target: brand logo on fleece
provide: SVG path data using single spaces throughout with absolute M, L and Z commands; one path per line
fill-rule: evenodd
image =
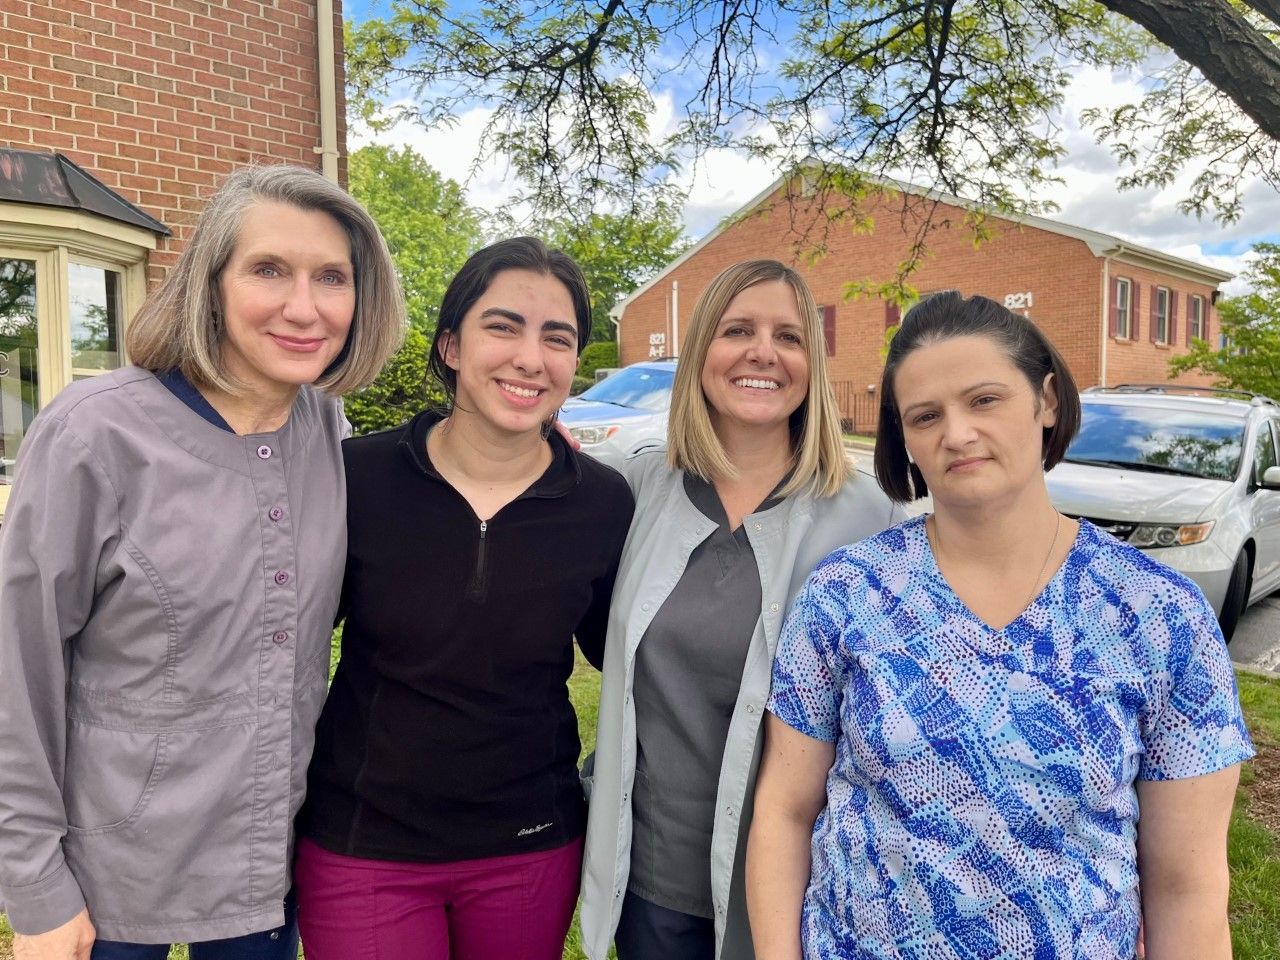
M 529 836 L 540 832 L 552 826 L 553 822 L 549 822 L 530 827 L 521 828 L 517 833 L 517 837 Z

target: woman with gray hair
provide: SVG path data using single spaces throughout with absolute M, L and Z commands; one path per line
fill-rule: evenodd
M 210 202 L 179 260 L 125 335 L 131 366 L 68 387 L 39 416 L 22 449 L 0 544 L 0 892 L 15 932 L 16 956 L 52 960 L 164 958 L 171 942 L 191 942 L 193 958 L 294 958 L 297 930 L 287 903 L 293 817 L 301 803 L 314 728 L 326 689 L 329 641 L 343 574 L 345 484 L 339 442 L 349 430 L 337 396 L 370 383 L 398 342 L 405 312 L 389 254 L 373 220 L 350 196 L 312 170 L 265 165 L 233 172 Z

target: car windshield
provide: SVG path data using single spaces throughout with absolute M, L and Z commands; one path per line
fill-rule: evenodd
M 666 410 L 669 406 L 675 370 L 662 369 L 651 367 L 627 367 L 601 381 L 579 395 L 579 399 L 606 403 L 621 406 L 656 411 Z
M 1082 404 L 1081 429 L 1065 455 L 1067 461 L 1099 464 L 1115 467 L 1126 467 L 1232 481 L 1237 476 L 1244 438 L 1244 422 L 1239 418 L 1138 405 L 1086 403 Z

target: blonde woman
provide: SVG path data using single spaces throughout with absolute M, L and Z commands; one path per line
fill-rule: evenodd
M 899 517 L 872 479 L 853 473 L 842 445 L 839 417 L 826 373 L 821 324 L 813 296 L 797 273 L 777 261 L 761 260 L 732 265 L 713 280 L 694 307 L 674 385 L 668 450 L 637 456 L 625 470 L 638 502 L 610 612 L 584 873 L 582 925 L 587 956 L 603 960 L 615 933 L 620 960 L 751 957 L 741 879 L 760 726 L 779 629 L 787 606 L 815 563 L 836 545 L 879 531 Z
M 0 545 L 0 892 L 15 932 L 14 953 L 25 960 L 137 960 L 166 957 L 170 942 L 191 942 L 193 958 L 293 960 L 298 939 L 288 903 L 292 820 L 301 802 L 315 725 L 326 690 L 329 640 L 341 584 L 346 536 L 341 438 L 348 429 L 337 395 L 370 383 L 399 339 L 405 315 L 389 253 L 371 218 L 352 198 L 313 170 L 269 165 L 232 173 L 210 202 L 178 262 L 126 334 L 131 366 L 68 387 L 41 413 L 22 448 Z

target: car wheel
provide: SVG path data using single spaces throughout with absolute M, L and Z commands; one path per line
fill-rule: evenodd
M 1222 610 L 1218 618 L 1224 639 L 1229 642 L 1247 603 L 1248 596 L 1249 566 L 1247 553 L 1242 550 L 1235 561 L 1224 599 Z

